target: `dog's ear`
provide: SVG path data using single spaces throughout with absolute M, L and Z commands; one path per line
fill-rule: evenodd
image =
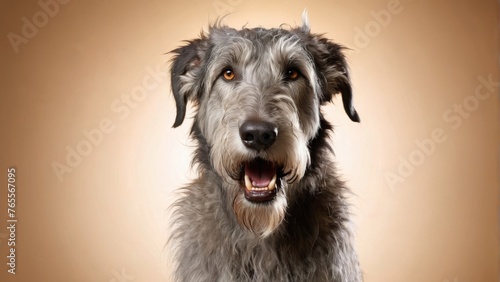
M 310 53 L 314 62 L 318 77 L 322 93 L 320 100 L 322 104 L 331 101 L 334 94 L 340 93 L 341 94 L 345 111 L 351 120 L 358 123 L 360 120 L 359 116 L 353 105 L 353 96 L 348 67 L 345 57 L 341 51 L 345 48 L 330 41 L 321 35 L 311 34 L 306 12 L 303 15 L 303 26 L 298 30 L 305 42 L 307 49 Z
M 319 35 L 313 35 L 308 48 L 312 55 L 314 60 L 316 69 L 319 74 L 318 77 L 322 92 L 321 103 L 330 102 L 334 94 L 340 93 L 342 97 L 343 106 L 346 113 L 351 120 L 355 122 L 360 122 L 359 116 L 353 105 L 353 99 L 352 90 L 349 72 L 345 57 L 342 52 L 343 47 L 337 44 L 331 42 Z
M 186 42 L 189 44 L 169 52 L 175 54 L 172 60 L 171 70 L 171 86 L 176 104 L 176 118 L 173 127 L 177 127 L 183 123 L 185 117 L 187 104 L 189 100 L 196 102 L 198 102 L 201 94 L 204 76 L 205 61 L 207 56 L 208 44 L 207 38 L 202 34 L 200 38 Z

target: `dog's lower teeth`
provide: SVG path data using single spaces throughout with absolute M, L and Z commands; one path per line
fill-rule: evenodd
M 247 187 L 247 190 L 256 191 L 262 191 L 269 190 L 269 188 L 267 187 L 251 187 L 249 190 Z

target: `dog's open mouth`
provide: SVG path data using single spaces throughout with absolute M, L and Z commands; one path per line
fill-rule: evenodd
M 281 183 L 280 178 L 282 175 L 281 170 L 277 164 L 258 158 L 244 163 L 243 175 L 244 193 L 246 199 L 252 202 L 263 202 L 273 200 Z

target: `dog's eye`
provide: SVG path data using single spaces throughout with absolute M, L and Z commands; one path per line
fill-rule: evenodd
M 285 79 L 291 81 L 297 80 L 300 76 L 300 72 L 296 69 L 292 68 L 288 69 L 287 69 L 285 73 Z
M 231 68 L 227 68 L 223 70 L 222 75 L 224 79 L 224 80 L 229 81 L 233 80 L 235 78 L 235 74 L 234 72 Z

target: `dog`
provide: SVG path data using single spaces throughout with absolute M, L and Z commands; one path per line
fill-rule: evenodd
M 355 246 L 346 195 L 348 191 L 344 183 L 338 178 L 332 158 L 333 151 L 329 141 L 333 126 L 322 116 L 321 107 L 331 101 L 334 95 L 341 94 L 344 110 L 352 121 L 359 122 L 360 118 L 353 105 L 352 89 L 343 47 L 320 35 L 311 33 L 307 15 L 303 13 L 303 25 L 292 28 L 244 28 L 239 30 L 217 23 L 212 25 L 197 38 L 172 51 L 171 86 L 176 105 L 175 129 L 184 122 L 188 102 L 196 108 L 190 136 L 197 143 L 192 163 L 198 169 L 198 177 L 191 183 L 181 189 L 179 199 L 173 203 L 174 230 L 171 236 L 175 261 L 174 281 L 363 281 Z

